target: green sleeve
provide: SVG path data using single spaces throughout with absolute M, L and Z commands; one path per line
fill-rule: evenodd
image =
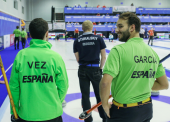
M 18 114 L 19 104 L 19 96 L 20 92 L 19 91 L 20 87 L 19 80 L 19 66 L 18 57 L 19 57 L 21 56 L 17 55 L 14 61 L 13 65 L 10 79 L 9 84 L 9 85 L 13 99 L 16 111 Z M 10 105 L 11 110 L 11 114 L 13 114 L 12 106 Z
M 116 49 L 117 48 L 112 48 L 112 49 L 109 54 L 106 61 L 103 71 L 103 74 L 108 74 L 112 76 L 114 78 L 118 75 L 119 71 L 120 63 L 119 59 L 120 61 L 119 55 Z
M 27 36 L 27 33 L 25 31 L 25 36 Z
M 15 34 L 15 30 L 14 29 L 13 34 Z
M 156 78 L 158 78 L 164 75 L 165 75 L 165 70 L 162 64 L 162 63 L 158 65 L 158 68 L 156 74 Z
M 58 72 L 57 70 L 58 73 L 56 75 L 56 84 L 60 100 L 61 100 L 62 103 L 65 98 L 68 88 L 69 84 L 68 83 L 68 78 L 66 70 L 65 64 L 63 60 L 61 60 L 61 61 L 58 68 L 57 67 Z

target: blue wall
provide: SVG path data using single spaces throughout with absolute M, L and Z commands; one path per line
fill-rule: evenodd
M 19 26 L 20 24 L 19 20 L 20 22 L 20 20 L 14 17 L 1 12 L 0 13 L 0 36 L 7 35 L 8 34 L 12 34 L 13 32 L 16 28 L 16 26 Z

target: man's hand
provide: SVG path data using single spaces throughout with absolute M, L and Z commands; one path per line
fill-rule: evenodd
M 18 122 L 19 119 L 15 119 L 14 115 L 11 115 L 11 122 Z
M 5 84 L 5 81 L 0 81 L 0 84 Z
M 110 119 L 110 112 L 111 104 L 109 103 L 106 105 L 102 105 L 105 112 Z

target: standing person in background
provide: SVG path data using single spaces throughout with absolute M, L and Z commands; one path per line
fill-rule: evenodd
M 96 28 L 94 28 L 94 35 L 96 35 Z
M 68 36 L 68 32 L 66 28 L 65 30 L 65 41 L 67 41 Z
M 78 28 L 76 28 L 74 32 L 75 38 L 78 38 L 79 32 Z
M 27 34 L 25 30 L 24 32 L 24 28 L 22 28 L 21 35 L 22 47 L 24 50 L 26 42 L 27 38 Z
M 34 122 L 32 121 L 39 122 L 62 122 L 62 116 L 63 112 L 62 105 L 68 89 L 68 79 L 65 64 L 61 56 L 55 51 L 51 50 L 52 44 L 48 42 L 48 23 L 44 20 L 40 18 L 35 18 L 37 19 L 32 20 L 29 26 L 29 31 L 32 38 L 30 43 L 30 47 L 27 48 L 18 52 L 13 64 L 9 85 L 13 99 L 16 110 L 19 117 L 19 121 L 14 118 L 12 107 L 11 108 L 11 121 L 14 122 Z
M 68 20 L 67 25 L 71 25 L 71 24 Z
M 147 32 L 148 34 L 147 29 L 146 27 L 145 29 L 145 35 L 144 33 L 145 37 L 146 39 L 147 37 Z
M 99 13 L 95 16 L 100 16 L 100 13 Z
M 115 39 L 115 29 L 112 28 L 111 33 L 112 34 L 114 39 Z
M 140 32 L 139 33 L 141 39 L 142 37 L 142 28 L 140 28 Z
M 149 45 L 151 39 L 151 45 L 152 47 L 153 43 L 154 32 L 152 27 L 151 30 L 148 31 L 149 38 L 148 45 Z
M 76 59 L 79 64 L 78 74 L 79 80 L 80 88 L 82 95 L 82 103 L 83 111 L 87 110 L 91 108 L 90 99 L 90 95 L 89 97 L 90 91 L 90 81 L 92 83 L 96 99 L 98 104 L 100 102 L 99 89 L 99 83 L 102 77 L 102 69 L 104 65 L 106 58 L 106 52 L 105 50 L 106 46 L 104 41 L 102 37 L 95 35 L 92 33 L 93 25 L 91 21 L 87 20 L 85 21 L 84 21 L 82 25 L 83 35 L 79 36 L 79 38 L 74 41 L 74 45 L 73 48 Z M 103 122 L 107 122 L 106 117 L 106 115 L 101 106 L 97 108 L 98 109 L 100 116 L 103 120 Z M 88 118 L 83 121 L 87 122 L 92 122 L 93 120 L 92 116 L 89 116 Z M 100 56 L 98 55 L 101 55 L 101 62 L 100 60 Z M 100 66 L 99 64 L 100 62 Z
M 15 33 L 14 46 L 16 51 L 16 42 L 17 44 L 17 49 L 19 49 L 19 38 L 21 34 L 21 31 L 19 30 L 19 26 L 16 26 L 16 28 L 13 32 L 14 35 Z
M 109 54 L 103 70 L 103 77 L 100 83 L 100 96 L 102 103 L 102 105 L 108 117 L 107 122 L 150 122 L 153 116 L 152 100 L 151 95 L 151 90 L 159 90 L 168 89 L 169 85 L 168 80 L 166 76 L 164 67 L 159 63 L 160 59 L 156 52 L 144 42 L 142 38 L 139 37 L 139 33 L 141 24 L 140 19 L 133 13 L 127 12 L 120 15 L 117 23 L 117 27 L 116 31 L 119 36 L 119 41 L 124 42 L 123 44 L 117 45 L 112 48 Z M 110 95 L 110 90 L 111 88 L 111 93 L 113 97 L 113 104 L 107 103 Z
M 105 4 L 103 7 L 104 8 L 106 8 Z
M 155 36 L 156 36 L 156 32 L 154 27 L 153 29 L 154 35 Z M 155 38 L 156 38 L 157 37 L 155 37 Z
M 74 7 L 77 8 L 77 7 L 76 3 Z
M 93 22 L 93 25 L 96 25 L 96 22 Z
M 60 38 L 58 33 L 55 38 L 55 40 L 60 41 Z
M 97 5 L 97 8 L 101 7 L 99 6 L 101 5 Z
M 141 29 L 141 38 L 144 38 L 144 35 L 145 31 L 142 27 Z
M 113 36 L 111 32 L 109 35 L 109 42 L 114 42 L 113 41 Z M 110 41 L 110 40 L 111 40 L 112 41 Z
M 82 5 L 78 4 L 78 8 L 81 8 L 81 6 Z
M 100 21 L 99 20 L 98 25 L 101 25 Z

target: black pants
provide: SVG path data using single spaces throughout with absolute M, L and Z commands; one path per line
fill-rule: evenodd
M 50 120 L 42 121 L 26 121 L 20 118 L 18 122 L 63 122 L 63 121 L 61 116 L 58 117 Z
M 26 40 L 25 38 L 21 38 L 22 44 L 22 48 L 24 49 L 25 48 Z
M 68 35 L 65 35 L 65 41 L 67 41 Z
M 148 46 L 150 42 L 151 39 L 151 45 L 153 45 L 153 36 L 151 36 L 149 37 Z
M 75 33 L 75 38 L 78 38 L 78 33 Z
M 99 67 L 92 67 L 82 66 L 83 65 L 79 66 L 78 74 L 79 80 L 80 88 L 82 95 L 82 103 L 83 111 L 88 110 L 91 108 L 90 98 L 89 93 L 90 95 L 90 81 L 91 81 L 94 91 L 97 102 L 98 104 L 101 100 L 99 94 L 99 84 L 102 77 L 100 71 Z M 105 113 L 101 105 L 99 108 L 98 106 L 98 110 L 101 118 L 105 119 L 107 118 Z M 91 116 L 86 119 L 85 118 L 85 122 L 92 122 L 93 120 L 92 116 Z
M 145 104 L 139 106 L 126 108 L 119 107 L 119 110 L 118 107 L 113 104 L 112 105 L 111 109 L 110 110 L 110 118 L 108 118 L 107 122 L 150 122 L 150 120 L 151 120 L 153 116 L 153 112 L 152 103 L 149 103 Z
M 15 37 L 14 40 L 14 46 L 16 50 L 16 41 L 17 43 L 17 49 L 19 49 L 19 37 Z
M 141 34 L 141 38 L 144 38 L 144 34 Z

